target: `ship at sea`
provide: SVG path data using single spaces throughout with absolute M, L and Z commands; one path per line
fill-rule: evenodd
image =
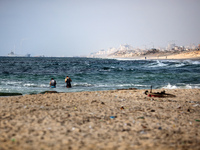
M 16 54 L 12 51 L 6 56 L 11 57 L 30 57 L 30 54 L 22 55 L 18 55 Z

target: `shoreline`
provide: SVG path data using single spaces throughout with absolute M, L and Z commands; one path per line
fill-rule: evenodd
M 187 59 L 192 60 L 200 60 L 200 51 L 190 51 L 192 52 L 188 52 L 172 53 L 173 52 L 169 53 L 155 53 L 143 55 L 138 56 L 126 57 L 122 56 L 118 56 L 102 57 L 104 58 L 113 59 L 111 58 L 116 59 L 123 59 L 127 60 L 125 59 L 141 60 L 189 60 Z M 97 56 L 96 58 L 98 58 Z M 100 56 L 99 58 L 101 58 Z
M 175 55 L 173 55 L 167 56 L 167 59 L 166 56 L 159 56 L 160 57 L 149 55 L 145 55 L 145 56 L 135 57 L 108 57 L 108 59 L 119 59 L 130 60 L 128 59 L 132 60 L 200 60 L 200 56 L 198 57 L 178 57 Z M 146 59 L 144 58 L 146 57 Z
M 123 88 L 108 90 L 99 90 L 95 91 L 93 90 L 89 91 L 91 90 L 75 91 L 64 92 L 62 91 L 60 92 L 55 90 L 49 89 L 51 90 L 47 90 L 37 93 L 31 93 L 33 92 L 24 94 L 21 93 L 17 93 L 13 92 L 15 93 L 9 92 L 11 93 L 5 92 L 0 92 L 0 98 L 3 97 L 15 97 L 22 96 L 31 95 L 46 94 L 51 94 L 55 93 L 59 94 L 66 93 L 72 93 L 87 92 L 96 92 L 111 91 L 127 90 L 149 90 L 150 92 L 151 86 L 149 86 L 149 89 L 145 88 L 146 89 L 134 88 Z M 164 87 L 158 88 L 153 88 L 152 86 L 152 90 L 157 90 L 155 91 L 160 90 L 185 90 L 196 89 L 200 89 L 200 88 L 195 87 L 193 88 L 190 87 L 186 88 L 178 88 L 180 87 L 173 88 L 168 88 Z
M 150 59 L 165 60 L 189 60 L 187 59 L 192 60 L 200 60 L 200 56 L 192 56 L 194 57 L 190 56 L 185 56 L 182 54 L 175 54 L 175 55 L 161 56 L 156 56 L 158 57 L 154 56 L 150 56 L 148 57 L 147 55 L 147 60 L 149 58 Z
M 123 150 L 128 149 L 147 149 L 151 150 L 156 149 L 180 149 L 195 150 L 200 149 L 200 114 L 199 110 L 200 106 L 200 89 L 153 89 L 153 92 L 160 92 L 163 90 L 169 94 L 175 95 L 175 97 L 164 97 L 160 98 L 154 97 L 149 97 L 144 94 L 145 89 L 118 89 L 120 90 L 100 91 L 90 91 L 66 93 L 53 93 L 30 95 L 26 95 L 14 97 L 0 97 L 0 130 L 0 144 L 0 149 L 30 149 L 34 150 L 39 149 L 89 149 L 108 149 L 112 150 L 117 149 Z

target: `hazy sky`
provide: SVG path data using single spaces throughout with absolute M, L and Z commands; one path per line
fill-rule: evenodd
M 33 56 L 37 55 L 54 56 L 74 56 L 85 55 L 104 49 L 106 50 L 111 47 L 115 47 L 118 48 L 120 44 L 129 44 L 136 48 L 139 47 L 157 47 L 161 46 L 166 47 L 169 42 L 173 41 L 178 45 L 200 44 L 200 0 L 0 0 L 0 55 L 6 55 L 15 49 L 15 53 L 23 55 L 29 53 Z

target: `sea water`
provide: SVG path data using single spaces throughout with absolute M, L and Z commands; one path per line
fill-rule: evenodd
M 18 92 L 23 94 L 38 93 L 49 90 L 55 90 L 58 92 L 68 92 L 91 91 L 109 90 L 133 88 L 142 89 L 149 89 L 151 86 L 155 89 L 165 88 L 170 89 L 182 88 L 186 89 L 193 88 L 200 88 L 200 60 L 137 60 L 115 59 L 80 58 L 38 58 L 32 57 L 28 58 L 14 57 L 0 57 L 0 92 Z M 72 80 L 72 88 L 66 88 L 65 81 L 65 76 L 69 76 Z M 57 87 L 54 89 L 50 89 L 49 84 L 52 77 L 57 81 Z

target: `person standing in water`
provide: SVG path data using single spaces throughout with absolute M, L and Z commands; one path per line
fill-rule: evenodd
M 65 80 L 66 86 L 67 88 L 71 88 L 71 83 L 72 81 L 70 77 L 66 76 Z
M 51 83 L 49 83 L 51 88 L 56 88 L 56 82 L 52 77 L 50 82 Z

